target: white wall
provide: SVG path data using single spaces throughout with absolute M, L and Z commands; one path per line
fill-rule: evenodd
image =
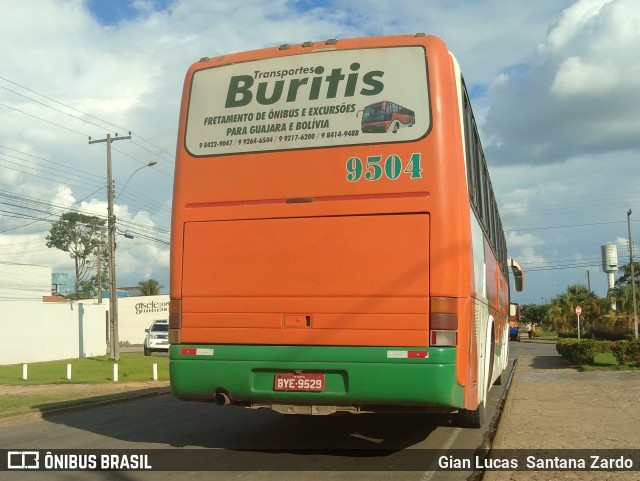
M 0 324 L 3 334 L 0 338 L 0 365 L 89 357 L 107 355 L 107 317 L 109 303 L 108 299 L 103 299 L 103 304 L 95 304 L 96 300 L 78 301 L 68 301 L 64 303 L 48 303 L 40 301 L 22 301 L 0 302 Z M 169 295 L 122 298 L 118 298 L 118 332 L 120 342 L 135 345 L 143 344 L 147 329 L 155 320 L 168 319 Z
M 0 365 L 79 358 L 105 355 L 107 351 L 106 336 L 105 305 L 94 304 L 92 300 L 86 303 L 70 301 L 63 303 L 47 303 L 40 301 L 14 301 L 12 302 L 0 302 L 0 324 L 2 328 L 2 336 L 0 336 Z
M 94 300 L 58 302 L 43 302 L 42 297 L 51 294 L 51 268 L 46 266 L 24 265 L 0 262 L 0 365 L 81 358 L 107 355 L 107 317 L 109 300 L 104 298 L 101 305 Z M 118 333 L 120 343 L 143 344 L 146 330 L 156 319 L 168 319 L 169 295 L 118 298 Z
M 98 305 L 93 301 L 43 302 L 43 296 L 51 296 L 51 267 L 0 262 L 0 361 L 0 365 L 68 359 L 105 355 L 107 351 L 106 336 L 106 304 Z
M 169 295 L 160 295 L 156 296 L 145 296 L 121 298 L 118 299 L 118 336 L 121 343 L 127 342 L 132 345 L 143 344 L 146 333 L 144 330 L 150 327 L 154 320 L 168 320 L 169 313 L 168 309 L 169 301 Z M 107 306 L 109 301 L 103 299 Z

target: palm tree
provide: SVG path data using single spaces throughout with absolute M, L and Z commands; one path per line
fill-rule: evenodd
M 143 296 L 151 296 L 160 294 L 160 289 L 164 287 L 164 286 L 160 284 L 158 280 L 152 279 L 142 280 L 138 282 L 138 288 Z
M 627 285 L 631 285 L 631 268 L 630 264 L 624 264 L 619 266 L 620 276 L 615 282 L 615 287 L 623 287 Z M 637 285 L 640 281 L 640 262 L 636 261 L 634 263 L 634 276 Z
M 634 311 L 632 291 L 631 272 L 631 268 L 630 264 L 620 266 L 620 271 L 622 275 L 615 281 L 615 287 L 612 291 L 611 296 L 616 300 L 616 310 L 620 313 L 626 315 L 631 319 Z M 635 282 L 637 286 L 640 282 L 640 262 L 634 262 L 634 266 Z
M 602 315 L 604 309 L 603 304 L 593 292 L 589 291 L 586 286 L 579 284 L 575 284 L 567 287 L 567 292 L 559 295 L 554 298 L 551 303 L 551 307 L 549 312 L 556 325 L 556 329 L 560 332 L 570 331 L 577 327 L 577 317 L 575 313 L 575 308 L 580 305 L 582 309 L 581 321 L 587 324 L 591 324 Z
M 633 304 L 632 286 L 631 283 L 626 283 L 612 289 L 609 294 L 609 299 L 615 301 L 616 310 L 611 312 L 610 315 L 612 327 L 617 326 L 630 332 L 632 330 L 634 309 Z
M 559 295 L 552 299 L 549 311 L 549 314 L 555 325 L 556 332 L 565 332 L 571 330 L 571 317 L 576 305 L 572 297 L 569 293 L 565 293 Z

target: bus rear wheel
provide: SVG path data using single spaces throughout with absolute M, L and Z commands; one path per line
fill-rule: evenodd
M 477 409 L 473 410 L 469 410 L 463 409 L 459 410 L 457 417 L 458 425 L 463 428 L 475 428 L 473 429 L 481 428 L 484 423 L 486 416 L 485 402 L 484 401 L 479 404 Z
M 486 353 L 489 363 L 486 373 L 487 378 L 485 384 L 483 399 L 475 410 L 460 409 L 457 418 L 459 426 L 465 428 L 481 428 L 485 421 L 486 415 L 486 402 L 493 372 L 494 364 L 495 338 L 493 326 L 491 328 L 491 336 L 489 344 L 490 348 Z M 501 383 L 501 377 L 496 381 L 497 385 Z

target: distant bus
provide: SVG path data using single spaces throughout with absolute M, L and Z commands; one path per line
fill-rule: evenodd
M 440 38 L 421 34 L 302 43 L 201 59 L 188 70 L 182 97 L 173 194 L 170 292 L 170 381 L 177 398 L 270 409 L 287 414 L 323 414 L 391 411 L 456 413 L 461 426 L 480 427 L 488 392 L 508 364 L 509 269 L 514 272 L 515 290 L 522 290 L 522 270 L 515 260 L 508 259 L 505 238 L 471 106 L 457 62 Z M 390 136 L 383 131 L 362 134 L 357 112 L 391 99 L 416 109 L 415 124 Z
M 397 133 L 400 128 L 405 127 L 412 127 L 415 123 L 415 112 L 390 101 L 383 101 L 364 107 L 361 124 L 361 129 L 363 133 L 383 133 L 388 132 Z
M 521 304 L 511 303 L 510 306 L 509 329 L 509 339 L 513 341 L 520 341 L 520 332 L 521 310 Z

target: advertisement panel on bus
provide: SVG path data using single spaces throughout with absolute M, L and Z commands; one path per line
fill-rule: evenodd
M 411 141 L 424 137 L 430 128 L 430 121 L 425 53 L 422 47 L 407 47 L 319 52 L 294 58 L 282 57 L 264 59 L 199 70 L 194 74 L 191 88 L 185 140 L 187 151 L 194 156 L 207 156 L 266 151 L 323 147 L 327 145 L 353 145 L 390 142 L 387 132 L 396 132 L 393 141 Z M 369 128 L 367 119 L 381 117 L 383 127 Z M 378 116 L 376 112 L 382 104 L 386 110 Z M 399 129 L 410 124 L 412 129 Z M 420 115 L 416 116 L 413 110 L 420 110 Z

